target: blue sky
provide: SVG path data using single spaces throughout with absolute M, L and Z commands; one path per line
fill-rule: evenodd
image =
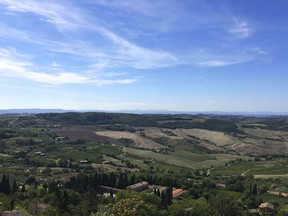
M 93 109 L 104 110 L 132 110 L 136 109 L 149 110 L 202 111 L 263 111 L 284 112 L 288 111 L 288 60 L 288 16 L 287 12 L 288 4 L 287 0 L 271 1 L 246 1 L 174 0 L 61 0 L 0 0 L 0 109 L 17 108 L 55 108 L 83 110 Z

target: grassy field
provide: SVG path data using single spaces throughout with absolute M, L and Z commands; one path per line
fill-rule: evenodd
M 238 127 L 246 134 L 240 137 L 239 133 L 237 136 L 222 132 L 196 128 L 190 129 L 180 128 L 172 129 L 157 127 L 137 127 L 142 130 L 143 136 L 137 132 L 119 131 L 107 129 L 101 125 L 91 126 L 76 125 L 65 126 L 61 128 L 51 129 L 51 131 L 56 133 L 59 136 L 67 136 L 72 141 L 76 141 L 80 139 L 102 143 L 109 143 L 117 145 L 123 145 L 120 139 L 125 138 L 134 141 L 136 148 L 142 148 L 147 149 L 156 148 L 165 148 L 169 146 L 172 146 L 177 149 L 183 149 L 198 153 L 202 152 L 207 153 L 230 153 L 237 152 L 243 155 L 255 154 L 260 155 L 275 155 L 282 154 L 288 150 L 287 146 L 288 142 L 288 131 L 276 131 L 265 129 L 257 128 L 257 126 L 264 126 L 261 124 L 251 123 L 255 128 Z M 27 131 L 27 133 L 33 132 L 33 129 Z
M 175 152 L 171 152 L 168 154 L 164 154 L 153 152 L 147 150 L 143 150 L 128 148 L 123 148 L 123 151 L 128 159 L 130 159 L 132 163 L 138 164 L 142 164 L 144 159 L 150 159 L 156 162 L 170 166 L 174 166 L 179 167 L 191 169 L 206 168 L 213 166 L 218 166 L 222 165 L 231 160 L 235 160 L 239 156 L 220 154 L 198 154 L 183 150 L 175 150 Z
M 124 138 L 133 140 L 135 143 L 135 147 L 140 148 L 150 149 L 151 148 L 155 149 L 162 148 L 167 148 L 167 147 L 155 142 L 154 141 L 135 133 L 119 131 L 99 131 L 94 133 L 97 135 L 114 138 L 115 139 L 119 139 Z
M 113 146 L 99 145 L 89 146 L 86 148 L 81 148 L 81 146 L 70 146 L 66 144 L 57 145 L 61 150 L 49 152 L 49 155 L 56 159 L 59 158 L 67 159 L 68 160 L 72 159 L 74 161 L 78 162 L 81 160 L 85 160 L 87 159 L 92 162 L 99 162 L 100 158 L 105 156 L 107 154 L 113 154 L 116 156 L 121 154 L 120 148 L 118 147 Z M 100 159 L 102 160 L 106 160 L 107 158 L 105 159 Z
M 254 175 L 254 178 L 268 179 L 271 178 L 288 178 L 288 173 L 286 174 L 277 174 L 273 175 L 267 174 L 269 175 L 265 174 L 267 175 Z
M 248 134 L 252 134 L 250 135 L 262 138 L 276 138 L 276 139 L 280 137 L 278 136 L 287 136 L 288 134 L 288 132 L 286 131 L 278 131 L 268 130 L 257 128 L 243 128 L 242 130 Z
M 223 132 L 212 131 L 201 129 L 177 129 L 172 132 L 176 133 L 178 135 L 186 137 L 193 136 L 197 137 L 202 140 L 208 140 L 218 146 L 222 146 L 236 144 L 240 144 L 240 142 L 238 138 L 228 135 Z
M 274 177 L 283 175 L 285 176 L 288 172 L 287 168 L 288 167 L 275 165 L 275 161 L 241 161 L 243 162 L 239 162 L 232 164 L 229 166 L 220 167 L 213 170 L 213 172 L 218 173 L 224 173 L 234 175 L 240 175 L 246 172 L 246 174 L 252 174 L 261 177 L 270 177 L 268 176 Z
M 11 157 L 11 155 L 7 154 L 0 153 L 0 157 L 7 158 Z

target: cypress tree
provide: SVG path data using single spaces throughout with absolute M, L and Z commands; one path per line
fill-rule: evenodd
M 45 181 L 42 186 L 45 191 L 46 193 L 47 191 L 47 187 L 48 189 L 47 184 Z
M 163 193 L 165 192 L 163 190 L 161 193 L 161 204 L 165 210 L 166 208 L 167 210 L 167 205 L 168 207 L 167 202 L 167 193 Z
M 123 188 L 126 188 L 128 185 L 128 176 L 126 172 L 124 175 L 123 186 Z
M 257 184 L 254 184 L 253 191 L 252 190 L 253 195 L 256 195 L 257 193 Z
M 6 185 L 7 189 L 6 190 L 7 195 L 9 195 L 11 192 L 10 185 L 9 176 L 7 176 L 6 181 Z
M 5 173 L 2 177 L 1 186 L 1 192 L 2 192 L 7 195 L 11 194 L 10 193 L 10 187 L 9 180 L 9 176 L 6 177 Z
M 63 196 L 61 200 L 60 198 L 60 205 L 59 206 L 61 210 L 65 210 L 65 212 L 68 208 L 68 202 L 69 196 L 66 190 L 66 188 L 63 193 Z
M 130 185 L 132 185 L 136 183 L 136 177 L 134 173 L 131 177 L 130 181 Z
M 110 173 L 109 186 L 112 187 L 116 187 L 116 178 L 114 173 L 112 173 L 114 172 Z
M 18 191 L 18 187 L 16 182 L 14 179 L 12 186 L 12 192 L 13 194 L 17 192 Z
M 159 189 L 157 189 L 157 195 L 159 198 L 161 194 Z
M 94 190 L 96 190 L 98 186 L 99 182 L 98 184 L 98 175 L 97 171 L 94 175 L 93 182 L 93 186 Z
M 123 189 L 124 187 L 124 183 L 123 185 L 124 182 L 123 175 L 122 171 L 119 175 L 118 186 L 118 188 Z
M 153 192 L 156 196 L 157 194 L 156 188 L 154 188 Z
M 172 187 L 168 187 L 166 191 L 167 200 L 167 204 L 170 205 L 171 205 L 173 196 L 173 191 Z
M 11 212 L 14 208 L 15 202 L 14 198 L 12 198 L 9 203 L 10 210 Z
M 22 193 L 26 192 L 25 184 L 23 184 L 21 190 L 21 192 L 24 192 Z

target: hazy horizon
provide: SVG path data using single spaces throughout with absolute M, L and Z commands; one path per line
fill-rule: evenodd
M 116 1 L 103 0 L 99 1 L 55 0 L 44 1 L 30 0 L 21 1 L 3 0 L 0 4 L 0 67 L 0 109 L 20 109 L 27 108 L 79 110 L 104 110 L 108 111 L 127 110 L 161 110 L 185 112 L 288 112 L 287 86 L 288 68 L 286 57 L 288 52 L 286 40 L 288 31 L 286 23 L 288 1 L 271 2 L 265 2 L 258 0 L 251 2 L 226 0 L 213 2 L 206 0 L 202 1 L 194 0 L 190 1 L 162 0 L 157 1 L 145 0 L 134 1 L 130 0 Z
M 67 109 L 61 109 L 53 108 L 49 109 L 33 108 L 17 108 L 13 109 L 0 109 L 0 115 L 3 114 L 18 114 L 25 113 L 29 114 L 50 113 L 58 113 L 77 112 L 81 113 L 90 112 L 95 112 L 116 113 L 120 113 L 143 114 L 177 114 L 200 115 L 225 115 L 230 116 L 228 115 L 234 116 L 232 115 L 251 116 L 287 116 L 288 112 L 278 112 L 262 111 L 256 112 L 234 111 L 219 111 L 215 110 L 207 111 L 197 111 L 174 110 L 152 109 L 148 110 L 138 109 L 113 110 L 80 109 L 79 110 Z

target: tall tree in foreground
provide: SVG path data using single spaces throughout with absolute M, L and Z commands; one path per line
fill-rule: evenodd
M 168 209 L 169 215 L 172 216 L 178 215 L 189 216 L 208 216 L 213 215 L 209 205 L 207 201 L 203 198 L 200 198 L 196 200 L 194 199 L 188 199 L 181 201 L 173 203 Z
M 232 199 L 234 198 L 222 196 L 221 195 L 217 195 L 212 197 L 211 198 L 209 201 L 211 208 L 213 211 L 215 216 L 232 216 L 230 215 L 237 216 L 242 216 L 243 214 L 243 210 L 239 204 Z

